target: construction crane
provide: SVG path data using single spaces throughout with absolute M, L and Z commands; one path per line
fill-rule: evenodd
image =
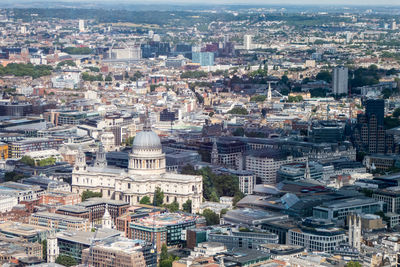
M 84 266 L 89 266 L 88 263 L 90 257 L 92 257 L 92 254 L 93 246 L 95 242 L 97 236 L 98 230 L 99 229 L 95 228 L 95 233 L 91 241 L 89 250 L 88 257 L 85 259 Z

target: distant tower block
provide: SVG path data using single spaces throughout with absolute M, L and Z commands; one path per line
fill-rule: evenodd
M 83 20 L 79 20 L 79 31 L 81 32 L 85 32 L 86 28 L 85 30 L 85 21 Z
M 252 35 L 244 35 L 244 48 L 245 50 L 249 50 L 252 49 Z
M 351 214 L 348 219 L 349 221 L 349 235 L 348 237 L 350 246 L 360 250 L 361 246 L 361 218 L 359 215 L 355 214 Z
M 47 241 L 47 262 L 50 263 L 55 263 L 56 260 L 59 255 L 59 250 L 57 240 L 55 233 L 52 233 L 48 236 Z

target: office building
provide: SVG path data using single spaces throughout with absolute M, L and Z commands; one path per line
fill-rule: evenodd
M 39 151 L 53 149 L 57 149 L 63 144 L 64 140 L 65 139 L 59 138 L 26 138 L 28 139 L 13 142 L 9 143 L 9 148 L 10 156 L 11 158 L 15 158 L 17 159 L 22 157 L 28 152 L 35 151 Z
M 67 231 L 90 231 L 91 229 L 90 224 L 88 220 L 71 216 L 64 215 L 46 212 L 38 212 L 32 214 L 29 219 L 29 224 L 42 226 L 45 227 L 49 227 L 58 231 L 66 230 Z
M 63 231 L 56 234 L 58 247 L 60 255 L 66 255 L 71 257 L 75 259 L 77 263 L 82 263 L 82 252 L 91 246 L 93 238 L 96 236 L 96 241 L 101 242 L 107 239 L 115 238 L 120 236 L 121 232 L 114 230 L 110 229 L 106 229 L 100 228 L 96 232 L 88 231 L 87 232 L 74 230 Z
M 83 263 L 87 262 L 89 266 L 98 266 L 102 265 L 118 267 L 120 266 L 131 267 L 140 267 L 144 266 L 153 267 L 157 266 L 157 254 L 151 251 L 153 247 L 151 243 L 141 240 L 133 240 L 121 237 L 112 237 L 96 243 L 92 248 L 87 248 L 82 251 L 82 261 Z M 91 249 L 91 256 L 89 253 Z
M 348 93 L 348 68 L 346 67 L 338 67 L 333 70 L 333 90 L 332 90 L 335 95 L 343 95 L 343 94 L 347 95 Z
M 368 120 L 375 116 L 378 125 L 382 125 L 384 124 L 385 106 L 385 100 L 383 99 L 368 99 L 363 103 L 365 107 L 365 114 Z
M 192 55 L 192 62 L 200 64 L 202 66 L 213 66 L 214 64 L 214 53 L 210 52 L 193 52 Z
M 145 240 L 149 242 L 155 242 L 157 249 L 157 251 L 161 251 L 162 244 L 166 244 L 168 246 L 175 246 L 181 244 L 185 242 L 182 238 L 182 231 L 188 230 L 196 227 L 197 216 L 186 215 L 177 213 L 162 213 L 164 214 L 153 215 L 137 219 L 136 221 L 131 222 L 129 226 L 131 229 L 131 238 Z
M 290 163 L 281 165 L 277 173 L 277 180 L 278 182 L 286 179 L 294 181 L 303 180 L 307 179 L 318 180 L 322 179 L 324 174 L 324 169 L 322 165 L 317 162 L 308 162 L 304 163 Z
M 266 231 L 258 230 L 254 232 L 248 231 L 244 231 L 242 232 L 233 228 L 232 230 L 226 232 L 216 233 L 212 232 L 208 234 L 208 241 L 212 242 L 216 242 L 224 244 L 228 250 L 235 248 L 258 249 L 260 245 L 269 243 L 276 244 L 279 242 L 279 238 L 276 234 L 270 233 Z
M 300 224 L 298 228 L 290 229 L 288 232 L 288 241 L 289 245 L 293 245 L 305 247 L 306 249 L 310 251 L 331 252 L 342 243 L 346 241 L 346 235 L 344 230 L 336 227 L 335 224 L 322 220 L 313 220 L 307 219 Z
M 23 102 L 22 102 L 1 101 L 0 102 L 0 116 L 5 116 L 22 117 L 26 116 L 32 113 L 32 104 Z
M 292 163 L 304 163 L 307 161 L 307 157 L 294 157 L 288 153 L 281 151 L 270 149 L 264 149 L 266 150 L 253 151 L 249 152 L 244 156 L 245 160 L 244 161 L 245 169 L 252 172 L 260 179 L 262 184 L 270 184 L 274 185 L 277 181 L 277 173 L 281 165 Z
M 385 129 L 384 124 L 384 99 L 369 99 L 364 102 L 365 108 L 365 114 L 359 114 L 357 117 L 357 123 L 355 128 L 353 132 L 352 139 L 358 151 L 370 153 L 376 153 L 383 154 L 387 153 L 391 154 L 395 152 L 396 148 L 395 141 L 393 135 L 388 133 Z
M 32 243 L 41 242 L 46 239 L 51 230 L 49 227 L 45 227 L 36 225 L 32 225 L 24 223 L 11 221 L 3 221 L 0 225 L 0 233 L 9 237 L 15 237 L 20 239 L 25 242 Z
M 375 214 L 376 212 L 383 211 L 383 206 L 384 202 L 376 200 L 372 198 L 362 197 L 358 197 L 356 198 L 352 198 L 344 199 L 340 201 L 335 201 L 325 202 L 320 205 L 313 208 L 313 217 L 321 219 L 344 221 L 347 217 L 349 215 L 353 213 L 360 214 Z
M 371 197 L 375 199 L 375 200 L 384 202 L 385 203 L 384 208 L 385 206 L 384 212 L 387 212 L 400 214 L 400 186 L 395 186 L 397 187 L 387 187 L 389 188 L 375 190 Z

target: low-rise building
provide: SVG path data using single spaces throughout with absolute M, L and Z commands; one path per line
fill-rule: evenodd
M 49 227 L 58 231 L 66 230 L 67 231 L 90 231 L 91 229 L 89 220 L 66 215 L 52 213 L 46 212 L 38 212 L 32 214 L 29 220 L 29 224 L 42 226 Z
M 195 228 L 196 226 L 196 221 L 199 219 L 198 216 L 187 215 L 178 213 L 164 213 L 162 214 L 154 215 L 141 218 L 135 221 L 130 223 L 131 233 L 131 238 L 145 240 L 151 242 L 155 242 L 158 251 L 161 251 L 162 244 L 166 244 L 168 246 L 174 246 L 179 245 L 184 243 L 186 238 L 182 238 L 185 230 Z
M 280 238 L 275 234 L 271 233 L 267 231 L 257 230 L 251 231 L 247 229 L 243 230 L 231 229 L 227 229 L 226 231 L 220 232 L 212 232 L 208 234 L 208 240 L 211 242 L 216 242 L 224 244 L 228 249 L 240 248 L 253 249 L 259 249 L 260 245 L 268 243 L 278 244 Z
M 289 245 L 295 245 L 304 247 L 308 250 L 313 251 L 328 252 L 332 252 L 340 243 L 345 242 L 346 238 L 346 234 L 344 230 L 336 227 L 335 224 L 325 220 L 313 220 L 307 219 L 300 224 L 298 228 L 293 228 L 288 231 L 288 239 Z

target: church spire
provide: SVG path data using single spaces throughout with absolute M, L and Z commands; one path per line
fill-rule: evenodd
M 309 166 L 309 162 L 307 158 L 306 165 L 304 173 L 304 178 L 305 180 L 309 180 L 311 179 L 311 175 Z
M 95 167 L 106 167 L 107 165 L 106 155 L 103 144 L 100 141 L 99 145 L 98 150 L 96 153 L 96 158 L 94 164 Z
M 103 214 L 102 221 L 102 227 L 107 229 L 111 229 L 114 228 L 114 227 L 111 215 L 110 214 L 108 208 L 108 204 L 106 204 L 105 209 L 104 216 Z
M 79 167 L 86 168 L 86 156 L 81 146 L 79 146 L 78 153 L 76 156 L 75 162 L 75 166 L 79 169 Z
M 271 84 L 269 81 L 268 85 L 268 89 L 267 98 L 268 102 L 271 102 L 272 98 L 272 93 Z
M 211 155 L 211 163 L 215 165 L 217 165 L 219 162 L 218 148 L 217 145 L 216 138 L 214 138 L 213 143 L 213 145 Z

